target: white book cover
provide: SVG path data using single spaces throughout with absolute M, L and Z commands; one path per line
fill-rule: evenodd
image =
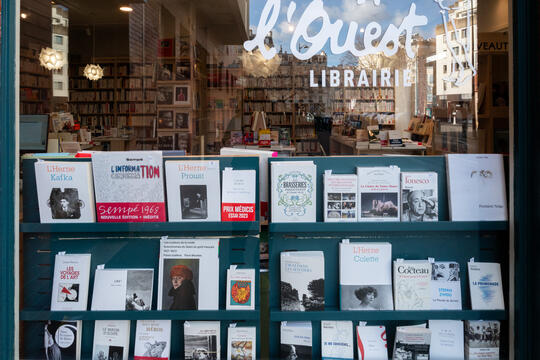
M 128 360 L 130 336 L 130 320 L 96 320 L 94 327 L 94 336 L 93 343 L 92 360 L 107 360 L 111 359 L 120 360 Z
M 504 165 L 502 155 L 498 154 L 450 154 L 446 156 L 449 199 L 450 221 L 508 221 Z
M 170 360 L 171 344 L 171 320 L 137 320 L 136 329 L 134 353 L 134 360 Z
M 95 272 L 91 310 L 150 310 L 152 305 L 154 269 L 101 269 L 97 268 Z
M 221 220 L 220 211 L 220 160 L 200 161 L 191 160 L 187 161 L 174 161 L 170 160 L 165 162 L 167 195 L 168 218 L 170 222 L 189 221 L 209 221 L 218 222 Z
M 160 245 L 160 250 L 158 284 L 158 297 L 157 310 L 218 310 L 219 304 L 219 239 L 170 239 L 162 238 Z
M 358 356 L 360 360 L 388 360 L 387 338 L 385 326 L 356 326 Z
M 429 358 L 431 338 L 431 330 L 420 326 L 402 326 L 396 328 L 396 332 L 394 344 L 393 360 L 405 360 L 409 359 L 424 360 L 428 360 Z
M 357 194 L 358 188 L 357 175 L 353 174 L 332 174 L 330 170 L 324 173 L 324 222 L 357 222 L 358 220 Z
M 46 356 L 45 358 L 52 359 L 66 359 L 81 360 L 81 353 L 82 321 L 59 321 L 49 320 L 45 326 L 44 331 L 44 345 Z
M 468 268 L 469 282 L 472 310 L 504 310 L 504 303 L 501 272 L 501 268 L 499 263 L 476 262 L 468 262 Z
M 91 254 L 70 254 L 58 253 L 55 258 L 52 293 L 51 302 L 51 311 L 86 311 L 87 309 L 91 258 Z
M 458 262 L 441 262 L 437 261 L 432 263 L 432 278 L 431 282 L 432 294 L 432 310 L 461 310 L 462 308 L 461 281 L 460 266 Z
M 234 170 L 231 168 L 226 168 L 223 172 L 222 205 L 221 203 L 221 221 L 255 221 L 256 205 L 256 170 Z
M 385 221 L 400 222 L 400 168 L 396 166 L 390 166 L 388 167 L 357 167 L 358 183 L 358 194 L 360 206 L 359 211 L 359 221 Z
M 421 222 L 438 221 L 438 177 L 436 172 L 401 172 L 401 183 L 402 195 L 401 193 L 402 204 L 401 221 L 406 222 Z
M 281 270 L 280 274 L 281 286 L 281 311 L 320 311 L 324 310 L 324 280 L 325 276 L 324 255 L 323 251 L 295 251 L 291 252 L 281 252 L 280 259 Z
M 280 359 L 312 360 L 312 327 L 311 322 L 292 322 L 282 321 L 280 329 Z
M 227 350 L 227 360 L 256 360 L 257 351 L 256 350 L 256 327 L 228 327 Z
M 354 359 L 353 325 L 351 321 L 321 321 L 321 355 L 323 359 Z
M 429 320 L 429 328 L 431 332 L 430 358 L 439 360 L 460 360 L 464 358 L 464 329 L 463 322 L 459 320 Z
M 255 269 L 245 269 L 231 268 L 227 270 L 227 293 L 226 310 L 255 310 Z
M 316 222 L 317 166 L 311 161 L 273 161 L 271 164 L 271 197 L 272 201 L 271 214 L 271 219 L 273 223 L 292 222 Z
M 392 281 L 392 247 L 390 243 L 347 243 L 341 242 L 339 248 L 339 254 L 340 298 L 340 304 L 341 310 L 393 310 Z
M 184 321 L 184 359 L 188 360 L 209 359 L 220 360 L 220 321 Z
M 39 211 L 41 223 L 67 223 L 76 222 L 87 223 L 96 221 L 95 210 L 94 191 L 92 175 L 92 168 L 90 162 L 64 162 L 42 161 L 38 160 L 35 164 L 35 172 Z
M 499 321 L 465 321 L 465 359 L 470 360 L 499 360 L 500 348 L 501 327 Z
M 166 222 L 166 217 L 163 180 L 164 176 L 161 151 L 131 151 L 127 152 L 96 152 L 92 154 L 92 162 L 94 179 L 97 215 L 98 222 Z
M 407 261 L 403 260 L 396 260 L 394 263 L 394 288 L 395 310 L 430 310 L 432 303 L 431 280 L 431 263 L 426 260 L 411 260 Z

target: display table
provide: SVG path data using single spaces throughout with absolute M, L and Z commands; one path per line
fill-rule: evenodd
M 374 155 L 379 154 L 421 155 L 425 155 L 426 147 L 422 145 L 412 144 L 401 147 L 394 147 L 386 146 L 379 149 L 356 149 L 356 139 L 350 137 L 339 135 L 330 135 L 330 155 Z

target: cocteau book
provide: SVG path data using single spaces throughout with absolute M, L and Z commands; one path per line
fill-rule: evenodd
M 451 221 L 507 221 L 507 208 L 504 165 L 502 155 L 498 154 L 446 154 L 449 201 L 449 212 Z
M 429 328 L 431 331 L 430 356 L 431 359 L 450 360 L 460 360 L 464 358 L 464 331 L 463 322 L 459 320 L 429 320 Z
M 219 305 L 219 239 L 175 239 L 161 238 L 160 248 L 158 286 L 158 297 L 157 310 L 217 310 Z
M 45 358 L 52 359 L 81 360 L 81 353 L 82 321 L 60 321 L 48 320 L 44 329 L 44 345 L 46 354 Z
M 281 311 L 320 311 L 324 310 L 325 299 L 324 296 L 324 280 L 325 276 L 324 267 L 324 253 L 321 251 L 293 251 L 280 253 L 281 267 L 280 279 L 281 295 Z
M 357 200 L 358 183 L 356 174 L 332 174 L 330 169 L 324 173 L 324 222 L 354 222 L 358 221 Z
M 169 221 L 208 221 L 219 222 L 221 218 L 220 213 L 220 165 L 219 160 L 203 161 L 165 161 L 167 192 L 167 201 Z
M 465 321 L 465 359 L 470 360 L 499 360 L 500 349 L 501 327 L 499 321 Z
M 438 221 L 438 185 L 436 172 L 401 172 L 401 183 L 402 195 L 401 193 L 402 204 L 401 221 L 406 222 L 417 222 Z
M 256 170 L 234 170 L 231 168 L 226 168 L 223 172 L 222 202 L 221 207 L 221 221 L 255 221 L 256 205 Z
M 321 353 L 322 359 L 354 359 L 354 349 L 353 326 L 352 321 L 323 321 L 321 323 Z
M 209 359 L 220 360 L 220 321 L 184 321 L 184 359 L 188 360 Z
M 417 359 L 428 360 L 429 358 L 431 338 L 431 330 L 426 328 L 425 326 L 397 326 L 394 343 L 393 359 Z
M 387 336 L 385 326 L 365 326 L 361 325 L 356 327 L 357 344 L 358 352 L 358 356 L 360 360 L 388 360 Z
M 392 281 L 392 245 L 389 243 L 350 243 L 345 239 L 339 246 L 340 306 L 342 310 L 393 310 Z
M 95 272 L 91 310 L 150 310 L 152 305 L 154 269 L 102 269 L 98 268 Z
M 400 168 L 396 166 L 391 166 L 387 167 L 357 167 L 358 183 L 358 195 L 360 204 L 359 213 L 359 221 L 400 221 Z
M 94 360 L 107 360 L 111 359 L 120 360 L 128 360 L 130 336 L 130 320 L 95 320 L 92 358 Z
M 134 354 L 134 360 L 170 360 L 171 342 L 171 320 L 137 320 L 136 328 Z
M 271 164 L 271 185 L 272 197 L 271 218 L 273 223 L 290 222 L 316 222 L 316 176 L 317 168 L 313 161 L 273 161 Z
M 92 170 L 90 162 L 63 162 L 43 161 L 39 160 L 34 164 L 35 168 L 36 183 L 40 218 L 41 223 L 61 223 L 78 222 L 87 223 L 96 221 L 94 201 L 94 191 L 92 177 Z
M 227 335 L 227 360 L 255 360 L 257 355 L 256 346 L 256 327 L 238 327 L 229 327 Z
M 432 303 L 431 280 L 431 263 L 426 260 L 407 260 L 399 259 L 394 262 L 394 288 L 395 310 L 430 310 Z
M 280 359 L 287 359 L 308 360 L 312 359 L 312 326 L 311 322 L 300 322 L 282 321 L 280 329 Z
M 504 303 L 501 272 L 501 268 L 499 263 L 476 262 L 468 262 L 468 269 L 471 304 L 473 310 L 504 310 Z
M 127 152 L 95 152 L 92 156 L 92 160 L 98 222 L 166 222 L 166 217 L 163 180 L 162 152 L 158 151 L 131 151 Z
M 56 255 L 55 258 L 51 304 L 51 311 L 83 311 L 87 310 L 88 294 L 90 270 L 91 254 L 66 254 L 62 252 Z
M 432 266 L 431 279 L 432 296 L 431 309 L 434 310 L 462 310 L 461 282 L 460 265 L 456 262 L 443 262 L 435 261 L 430 265 Z
M 227 293 L 226 310 L 255 310 L 255 269 L 239 269 L 232 265 L 231 268 L 227 269 Z

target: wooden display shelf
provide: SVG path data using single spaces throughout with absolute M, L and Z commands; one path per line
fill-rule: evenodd
M 256 309 L 254 310 L 214 310 L 178 311 L 166 310 L 160 311 L 156 310 L 144 311 L 42 311 L 24 310 L 20 311 L 20 320 L 27 321 L 37 321 L 52 320 L 63 321 L 86 320 L 169 320 L 236 320 L 240 319 L 245 320 L 258 320 L 260 317 L 260 311 Z

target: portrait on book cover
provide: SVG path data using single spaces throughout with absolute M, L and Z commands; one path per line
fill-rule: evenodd
M 392 285 L 340 285 L 341 296 L 341 310 L 393 310 Z
M 199 263 L 199 259 L 163 259 L 163 265 L 162 292 L 162 309 L 167 310 L 197 310 L 198 306 L 199 272 L 200 272 Z
M 281 344 L 280 349 L 281 356 L 280 357 L 281 359 L 290 360 L 305 360 L 312 359 L 311 353 L 312 349 L 310 346 L 299 345 L 287 344 Z
M 81 208 L 84 208 L 84 204 L 82 200 L 79 199 L 78 188 L 67 188 L 63 189 L 57 188 L 52 188 L 47 205 L 51 208 L 52 219 L 79 219 L 81 216 Z
M 183 219 L 206 219 L 208 216 L 208 210 L 207 187 L 206 185 L 180 185 L 180 196 L 182 216 Z
M 402 211 L 403 209 L 401 221 L 408 222 L 413 222 L 438 221 L 438 203 L 437 199 L 434 195 L 434 189 L 416 190 L 403 189 L 402 196 L 403 206 Z
M 162 110 L 158 112 L 158 121 L 157 125 L 158 129 L 172 129 L 174 128 L 173 115 L 173 111 L 171 110 Z

